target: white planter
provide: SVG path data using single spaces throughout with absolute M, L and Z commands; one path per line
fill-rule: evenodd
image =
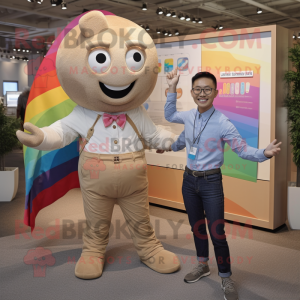
M 9 167 L 5 168 L 5 171 L 0 171 L 0 202 L 9 202 L 14 198 L 16 194 L 18 189 L 19 177 L 19 169 L 15 167 Z
M 287 205 L 288 205 L 287 209 L 288 213 L 288 218 L 289 224 L 292 230 L 293 229 L 300 230 L 300 187 L 296 187 L 295 183 L 289 183 L 288 190 L 288 201 Z

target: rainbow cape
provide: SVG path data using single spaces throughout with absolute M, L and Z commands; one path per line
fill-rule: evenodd
M 78 160 L 79 156 L 78 147 L 78 141 L 76 140 L 64 148 L 52 151 L 40 151 L 24 146 L 24 154 L 26 191 L 24 223 L 34 229 L 35 225 L 35 219 L 39 211 L 45 207 L 51 204 L 63 196 L 71 189 L 80 187 L 78 175 Z M 62 88 L 58 80 L 56 72 L 56 59 L 57 51 L 63 39 L 71 29 L 78 25 L 79 20 L 85 13 L 77 17 L 64 28 L 54 42 L 40 65 L 34 80 L 28 100 L 25 115 L 25 122 L 29 122 L 40 128 L 51 125 L 52 123 L 65 117 L 72 112 L 73 109 L 77 104 L 70 99 Z M 105 15 L 113 15 L 112 13 L 100 10 Z

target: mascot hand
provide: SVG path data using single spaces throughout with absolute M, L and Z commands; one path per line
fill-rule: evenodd
M 44 135 L 43 131 L 34 125 L 28 122 L 27 121 L 24 125 L 24 129 L 32 133 L 30 134 L 29 134 L 19 130 L 16 133 L 17 137 L 22 144 L 29 147 L 36 147 L 40 145 L 43 141 L 44 139 Z

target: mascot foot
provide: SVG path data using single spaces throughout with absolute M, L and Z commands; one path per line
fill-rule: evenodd
M 104 262 L 104 257 L 98 257 L 86 255 L 81 255 L 81 256 L 77 263 L 75 267 L 75 276 L 82 279 L 94 279 L 99 277 L 103 274 L 102 273 Z
M 178 257 L 173 253 L 166 250 L 163 250 L 158 253 L 150 258 L 146 260 L 142 260 L 142 262 L 155 271 L 161 273 L 172 273 L 180 269 L 180 263 Z

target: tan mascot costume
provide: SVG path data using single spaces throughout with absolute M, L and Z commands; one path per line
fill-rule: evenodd
M 144 148 L 167 150 L 177 138 L 174 134 L 154 125 L 142 104 L 146 101 L 156 84 L 158 60 L 155 46 L 151 38 L 143 28 L 128 20 L 115 16 L 104 16 L 100 11 L 91 11 L 79 19 L 79 25 L 72 30 L 72 34 L 65 37 L 57 54 L 56 66 L 58 78 L 63 89 L 72 100 L 78 104 L 68 116 L 47 127 L 39 128 L 30 123 L 25 123 L 24 127 L 30 134 L 18 131 L 17 136 L 24 145 L 40 150 L 52 150 L 64 147 L 80 136 L 85 139 L 78 166 L 78 172 L 83 199 L 87 225 L 83 237 L 83 249 L 81 257 L 75 266 L 75 275 L 80 278 L 89 279 L 100 277 L 102 273 L 106 248 L 108 243 L 110 223 L 114 205 L 118 203 L 125 217 L 134 244 L 142 262 L 155 271 L 162 273 L 170 273 L 178 270 L 180 265 L 176 255 L 164 249 L 161 243 L 157 239 L 150 223 L 148 197 L 148 184 Z

